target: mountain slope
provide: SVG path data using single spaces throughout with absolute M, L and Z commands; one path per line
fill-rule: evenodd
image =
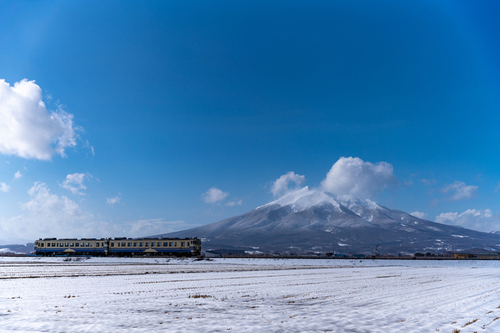
M 461 250 L 474 247 L 482 247 L 494 250 L 500 247 L 500 235 L 475 231 L 420 219 L 401 211 L 388 208 L 369 200 L 364 200 L 348 196 L 339 196 L 305 187 L 284 197 L 238 216 L 207 225 L 187 230 L 161 235 L 168 237 L 198 237 L 203 239 L 203 248 L 221 248 L 258 249 L 264 251 L 285 251 L 299 253 L 309 251 L 355 253 L 373 253 L 377 244 L 381 253 L 441 252 L 445 250 Z

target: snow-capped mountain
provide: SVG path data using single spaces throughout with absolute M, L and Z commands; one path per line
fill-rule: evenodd
M 244 214 L 200 227 L 178 232 L 162 235 L 170 237 L 198 237 L 203 239 L 203 248 L 221 248 L 258 249 L 264 251 L 285 251 L 298 253 L 306 251 L 356 253 L 373 253 L 377 244 L 381 253 L 441 252 L 445 250 L 462 250 L 474 247 L 500 248 L 500 235 L 480 232 L 421 219 L 401 211 L 385 207 L 367 199 L 360 199 L 346 195 L 336 195 L 305 187 L 279 199 L 259 207 Z

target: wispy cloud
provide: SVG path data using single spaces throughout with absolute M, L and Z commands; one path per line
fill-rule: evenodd
M 436 179 L 432 178 L 433 179 L 422 179 L 419 181 L 426 185 L 428 186 L 436 183 Z
M 87 140 L 83 146 L 85 148 L 86 148 L 90 149 L 92 156 L 95 156 L 95 152 L 94 147 L 90 145 L 89 141 Z
M 464 182 L 456 181 L 449 185 L 442 188 L 441 191 L 446 194 L 447 192 L 451 193 L 451 196 L 447 197 L 446 200 L 453 201 L 464 200 L 469 199 L 475 196 L 476 192 L 477 192 L 478 186 L 471 185 L 467 186 Z
M 120 203 L 121 198 L 118 196 L 110 198 L 106 198 L 106 201 L 108 205 L 114 205 L 118 203 Z
M 139 237 L 152 236 L 172 232 L 189 227 L 184 220 L 174 221 L 168 221 L 164 219 L 160 218 L 154 219 L 144 219 L 133 222 L 131 226 L 129 235 L 132 237 Z
M 14 178 L 17 179 L 18 179 L 22 177 L 22 175 L 19 170 L 15 173 Z
M 225 202 L 225 206 L 233 207 L 234 206 L 239 206 L 243 205 L 243 200 L 239 199 L 241 200 L 234 201 L 230 201 L 226 203 Z

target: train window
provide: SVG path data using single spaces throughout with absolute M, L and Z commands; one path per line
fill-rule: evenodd
M 75 247 L 79 247 L 79 243 L 75 243 Z
M 97 242 L 96 245 L 96 247 L 99 247 L 100 245 L 101 244 Z
M 185 242 L 181 242 L 181 246 L 184 247 L 185 246 Z
M 127 242 L 127 247 L 131 247 L 132 245 L 132 244 L 130 241 L 128 244 Z
M 89 243 L 85 243 L 85 247 L 89 247 Z
M 139 247 L 143 247 L 143 242 L 139 242 Z
M 163 245 L 164 247 L 168 247 L 168 242 L 164 242 Z
M 52 243 L 52 247 L 56 247 L 55 243 Z
M 151 247 L 156 247 L 156 242 L 151 242 Z
M 74 247 L 74 243 L 70 243 L 70 247 Z
M 84 247 L 84 243 L 80 243 L 80 247 Z
M 114 247 L 114 242 L 112 242 L 111 245 L 111 247 Z
M 65 243 L 65 247 L 68 247 L 69 245 L 69 243 Z
M 124 243 L 123 241 L 121 244 L 122 247 L 125 247 L 126 245 L 125 241 Z
M 146 242 L 145 245 L 145 247 L 149 247 L 149 242 Z
M 44 247 L 44 243 L 40 243 L 40 247 Z

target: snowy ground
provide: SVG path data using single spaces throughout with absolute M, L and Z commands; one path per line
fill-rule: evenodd
M 500 261 L 330 260 L 240 259 L 215 259 L 211 261 L 197 261 L 191 260 L 94 258 L 86 260 L 66 262 L 61 258 L 0 258 L 0 332 L 150 332 L 154 331 L 183 332 L 408 332 L 441 332 L 452 333 L 455 328 L 463 332 L 500 332 Z

